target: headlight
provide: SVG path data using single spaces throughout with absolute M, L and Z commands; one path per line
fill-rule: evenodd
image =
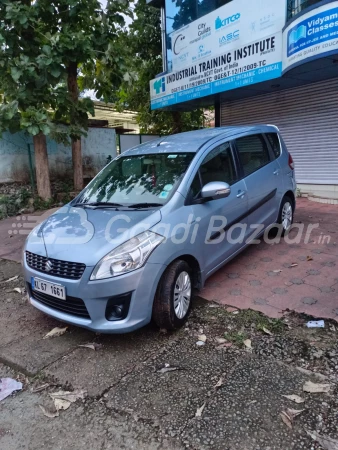
M 95 267 L 89 280 L 95 280 L 113 277 L 135 270 L 142 267 L 152 252 L 164 239 L 164 237 L 150 231 L 146 231 L 129 240 L 106 255 Z

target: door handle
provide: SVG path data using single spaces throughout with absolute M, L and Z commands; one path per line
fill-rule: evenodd
M 241 198 L 245 196 L 244 195 L 246 194 L 246 191 L 239 191 L 237 195 L 237 198 Z
M 277 169 L 272 173 L 275 175 L 279 175 L 280 170 L 278 169 Z

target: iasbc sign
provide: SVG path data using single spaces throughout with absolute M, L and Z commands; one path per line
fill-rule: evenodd
M 338 53 L 338 1 L 334 1 L 314 9 L 300 17 L 298 20 L 292 22 L 283 32 L 283 71 L 288 70 L 296 65 L 303 63 L 307 60 L 322 57 L 327 54 Z
M 235 30 L 234 32 L 231 32 L 227 34 L 222 35 L 219 39 L 219 46 L 221 47 L 234 41 L 238 39 L 239 39 L 239 30 Z

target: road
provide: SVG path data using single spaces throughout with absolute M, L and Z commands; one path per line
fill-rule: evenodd
M 338 396 L 337 391 L 338 348 L 336 323 L 327 321 L 325 330 L 304 328 L 307 317 L 290 314 L 280 319 L 271 319 L 251 310 L 237 311 L 196 298 L 192 314 L 186 327 L 175 333 L 162 332 L 151 326 L 127 335 L 99 335 L 71 326 L 59 337 L 43 339 L 50 330 L 64 325 L 44 315 L 28 304 L 25 293 L 16 292 L 14 288 L 24 288 L 20 265 L 12 261 L 0 260 L 0 377 L 11 377 L 21 379 L 24 389 L 0 402 L 0 448 L 8 450 L 71 450 L 88 448 L 92 450 L 107 449 L 184 449 L 255 450 L 324 449 L 307 434 L 306 430 L 316 431 L 337 439 Z M 81 390 L 86 392 L 86 397 L 73 403 L 57 417 L 51 418 L 45 416 L 39 405 L 50 411 L 55 410 L 50 394 L 61 390 Z M 309 380 L 322 383 L 315 374 L 304 374 L 298 370 L 297 365 L 327 376 L 326 382 L 331 385 L 329 393 L 311 394 L 302 392 L 304 383 Z M 280 413 L 288 408 L 305 409 L 294 421 L 292 430 L 282 421 Z M 282 395 L 297 394 L 306 400 L 303 404 L 296 404 Z M 206 342 L 200 346 L 196 344 L 200 335 L 205 335 Z M 96 343 L 97 350 L 79 345 Z M 251 340 L 251 349 L 245 346 L 246 338 Z M 47 387 L 40 392 L 31 392 L 42 387 Z M 273 333 L 267 334 L 264 328 Z

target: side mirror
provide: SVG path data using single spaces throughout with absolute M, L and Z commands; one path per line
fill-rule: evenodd
M 207 199 L 212 200 L 220 199 L 223 198 L 228 197 L 231 191 L 231 189 L 228 183 L 222 182 L 209 182 L 202 188 L 201 193 L 201 198 L 207 200 Z

